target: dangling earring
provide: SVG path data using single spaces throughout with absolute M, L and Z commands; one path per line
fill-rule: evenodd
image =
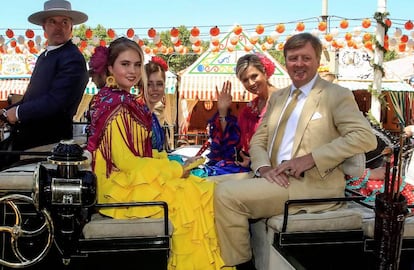
M 106 80 L 106 86 L 112 88 L 117 88 L 117 84 L 115 80 L 114 76 L 111 75 L 107 77 Z
M 242 100 L 245 100 L 246 96 L 247 92 L 246 94 L 246 90 L 244 90 L 242 96 Z

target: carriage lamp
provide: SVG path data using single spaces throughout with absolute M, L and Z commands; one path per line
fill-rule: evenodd
M 89 170 L 81 170 L 80 166 L 86 164 L 87 159 L 83 154 L 83 149 L 71 140 L 69 141 L 62 141 L 53 148 L 52 155 L 47 159 L 50 163 L 56 165 L 53 169 L 47 168 L 43 165 L 39 163 L 35 171 L 34 178 L 34 190 L 32 195 L 35 206 L 37 210 L 46 209 L 50 211 L 55 228 L 55 237 L 56 241 L 59 246 L 63 256 L 63 262 L 68 264 L 72 253 L 80 236 L 83 224 L 85 224 L 89 218 L 92 207 L 96 201 L 96 176 Z

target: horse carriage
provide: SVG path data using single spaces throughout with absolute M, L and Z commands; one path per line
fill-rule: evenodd
M 137 202 L 113 204 L 97 204 L 96 199 L 96 179 L 90 168 L 81 146 L 85 141 L 76 140 L 29 150 L 18 164 L 0 172 L 0 269 L 12 269 L 16 268 L 39 269 L 50 267 L 57 269 L 84 269 L 91 268 L 110 269 L 122 265 L 122 269 L 167 269 L 172 227 L 168 219 L 168 205 L 164 202 Z M 252 246 L 256 268 L 260 270 L 281 269 L 388 269 L 414 269 L 414 219 L 408 216 L 407 206 L 397 201 L 397 207 L 391 206 L 391 215 L 388 209 L 378 209 L 377 202 L 367 201 L 367 197 L 347 188 L 344 198 L 290 200 L 285 203 L 285 213 L 279 216 L 251 221 Z M 97 211 L 103 207 L 161 207 L 165 216 L 160 219 L 145 219 L 117 220 L 102 216 Z M 410 160 L 412 149 L 408 143 L 404 146 L 388 133 L 374 128 L 380 145 L 367 160 L 367 166 L 379 166 L 373 161 L 384 160 L 383 150 L 388 147 L 402 153 L 399 167 L 402 172 Z M 290 216 L 287 209 L 293 205 L 331 202 L 338 201 L 338 209 L 321 213 L 300 213 Z M 197 152 L 200 146 L 185 147 L 188 149 L 178 149 L 174 154 L 189 155 Z

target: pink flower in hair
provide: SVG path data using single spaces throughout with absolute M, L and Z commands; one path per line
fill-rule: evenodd
M 102 74 L 106 72 L 108 59 L 109 51 L 110 50 L 106 47 L 102 46 L 97 46 L 99 47 L 96 47 L 93 54 L 90 59 L 89 66 L 93 73 L 98 74 Z
M 152 56 L 151 61 L 152 62 L 153 62 L 159 65 L 164 71 L 165 73 L 168 69 L 168 66 L 166 62 L 165 62 L 163 58 L 156 56 Z
M 256 54 L 260 60 L 263 66 L 267 77 L 270 78 L 273 74 L 275 70 L 275 65 L 273 61 L 272 61 L 267 57 L 263 54 L 257 53 Z

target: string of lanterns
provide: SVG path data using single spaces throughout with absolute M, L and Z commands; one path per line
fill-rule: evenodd
M 231 30 L 223 33 L 219 26 L 210 27 L 208 33 L 203 32 L 197 26 L 191 27 L 189 39 L 191 47 L 184 46 L 180 37 L 180 28 L 172 27 L 169 31 L 170 39 L 173 45 L 168 47 L 162 42 L 159 31 L 153 27 L 147 29 L 146 33 L 140 33 L 151 43 L 146 45 L 143 40 L 133 28 L 128 28 L 123 35 L 136 41 L 143 49 L 146 54 L 199 53 L 203 53 L 202 41 L 209 40 L 211 51 L 216 52 L 226 49 L 231 52 L 242 37 L 242 33 L 247 33 L 250 44 L 259 45 L 262 50 L 283 50 L 284 42 L 290 35 L 307 30 L 308 23 L 303 20 L 293 22 L 268 25 L 260 24 L 245 29 L 240 25 L 233 26 Z M 377 45 L 374 36 L 369 30 L 373 22 L 370 18 L 358 19 L 352 19 L 340 18 L 339 22 L 337 27 L 332 28 L 327 21 L 313 21 L 314 28 L 309 32 L 320 37 L 325 47 L 334 50 L 346 47 L 358 49 L 364 47 L 372 51 Z M 43 38 L 39 35 L 35 35 L 34 30 L 28 29 L 22 34 L 16 36 L 12 29 L 7 29 L 4 36 L 0 34 L 0 53 L 23 53 L 27 52 L 35 54 L 40 52 L 47 42 L 47 36 Z M 401 53 L 406 52 L 411 53 L 414 49 L 414 25 L 411 20 L 407 20 L 402 23 L 396 23 L 395 32 L 390 36 L 386 34 L 383 46 L 385 50 L 395 50 Z M 91 54 L 94 47 L 100 45 L 105 46 L 108 42 L 95 37 L 92 29 L 88 28 L 85 32 L 86 40 L 78 37 L 73 37 L 73 42 L 78 45 L 79 49 L 86 54 Z M 108 28 L 106 34 L 112 40 L 119 36 L 114 28 Z M 391 19 L 385 18 L 383 22 L 389 30 L 393 23 Z M 220 43 L 223 36 L 229 34 L 229 41 L 225 44 Z M 356 26 L 350 31 L 350 22 L 357 21 L 361 24 Z M 244 46 L 246 51 L 252 50 L 254 46 Z M 288 28 L 293 32 L 288 34 Z

